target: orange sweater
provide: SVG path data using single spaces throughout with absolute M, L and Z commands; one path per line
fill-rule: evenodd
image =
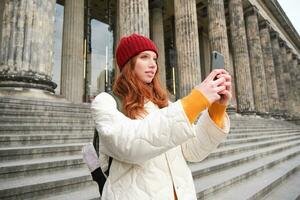
M 216 124 L 219 128 L 223 128 L 224 119 L 226 108 L 226 106 L 218 103 L 213 103 L 211 106 L 210 104 L 206 97 L 199 91 L 195 89 L 193 89 L 190 94 L 182 99 L 181 102 L 183 106 L 185 112 L 190 122 L 190 123 L 194 123 L 197 118 L 201 112 L 207 108 L 208 108 L 208 111 L 211 118 Z

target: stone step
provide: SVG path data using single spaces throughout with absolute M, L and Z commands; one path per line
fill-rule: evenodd
M 21 125 L 4 125 L 0 126 L 0 134 L 9 134 L 12 132 L 14 133 L 12 134 L 17 134 L 21 132 L 21 133 L 25 133 L 29 134 L 37 132 L 43 132 L 52 131 L 52 133 L 59 133 L 62 131 L 70 131 L 68 132 L 77 131 L 86 132 L 93 131 L 95 128 L 93 126 L 89 125 L 80 125 L 74 126 L 70 125 L 66 126 L 58 126 L 54 124 L 55 125 L 41 125 L 37 124 L 39 125 L 29 125 L 25 126 Z
M 81 131 L 90 130 L 94 130 L 94 127 L 89 124 L 85 125 L 84 124 L 70 125 L 71 124 L 57 126 L 56 124 L 30 124 L 24 125 L 14 124 L 10 124 L 8 125 L 2 125 L 0 126 L 0 130 L 1 132 L 6 131 L 4 132 L 15 131 L 13 132 L 22 131 L 44 131 L 42 130 L 51 131 L 55 131 L 66 130 L 70 131 L 74 130 Z
M 225 156 L 232 155 L 243 152 L 250 151 L 255 151 L 258 149 L 264 148 L 272 146 L 281 144 L 292 141 L 296 141 L 300 140 L 300 136 L 290 136 L 292 137 L 285 138 L 273 139 L 269 141 L 255 142 L 256 143 L 246 144 L 242 144 L 227 146 L 218 148 L 209 155 L 206 159 L 210 159 L 221 158 Z
M 250 189 L 244 191 L 237 189 L 233 189 L 233 183 L 240 183 L 235 185 L 246 185 L 241 182 L 251 178 L 262 176 L 263 173 L 272 171 L 270 174 L 278 174 L 274 173 L 274 169 L 285 167 L 290 169 L 289 171 L 300 165 L 300 146 L 297 147 L 290 149 L 277 153 L 272 154 L 263 158 L 255 160 L 254 161 L 242 164 L 222 170 L 221 170 L 216 173 L 211 174 L 198 178 L 194 180 L 197 193 L 197 198 L 200 199 L 205 198 L 206 196 L 214 194 L 215 195 L 216 191 L 223 189 L 227 186 L 231 186 L 235 193 L 238 193 L 235 191 L 242 191 L 236 195 L 240 197 L 235 199 L 248 199 L 245 194 L 247 192 L 251 190 L 250 187 L 245 187 Z M 261 181 L 256 181 L 257 184 L 260 184 L 265 179 L 261 179 Z M 230 198 L 226 198 L 222 194 L 222 199 L 232 199 Z M 254 188 L 257 191 L 258 186 Z
M 293 126 L 296 124 L 283 120 L 279 120 L 263 119 L 265 120 L 260 119 L 250 120 L 252 119 L 246 120 L 238 120 L 234 118 L 230 117 L 230 120 L 231 118 L 233 124 L 236 125 L 245 125 L 247 124 L 256 126 L 254 125 L 261 125 L 265 124 L 270 125 L 293 125 Z
M 273 139 L 282 138 L 287 138 L 291 136 L 295 136 L 300 135 L 300 131 L 295 132 L 280 134 L 272 134 L 274 133 L 268 134 L 258 135 L 254 137 L 242 138 L 236 138 L 234 139 L 230 138 L 222 142 L 219 146 L 220 147 L 232 145 L 239 144 L 243 144 L 248 143 L 248 144 L 256 142 L 264 141 L 268 141 Z
M 1 127 L 3 125 L 19 124 L 23 125 L 30 124 L 34 125 L 39 124 L 45 124 L 45 123 L 49 125 L 54 124 L 58 125 L 71 124 L 94 124 L 94 121 L 90 118 L 84 117 L 86 118 L 76 118 L 64 117 L 66 118 L 61 117 L 57 118 L 41 117 L 24 116 L 20 117 L 14 116 L 6 116 L 0 118 L 0 123 Z
M 229 133 L 229 136 L 228 134 L 227 139 L 231 139 L 248 138 L 253 138 L 266 135 L 266 136 L 271 134 L 275 135 L 280 134 L 286 134 L 295 133 L 299 133 L 299 131 L 297 130 L 295 130 L 291 129 L 293 130 L 289 130 L 271 131 L 262 132 L 248 133 L 239 133 L 237 134 L 233 133 Z
M 250 162 L 256 159 L 261 159 L 266 156 L 268 156 L 272 154 L 280 152 L 296 147 L 300 145 L 300 141 L 299 140 L 297 141 L 293 141 L 286 143 L 272 146 L 261 149 L 254 151 L 237 153 L 237 154 L 225 156 L 221 158 L 213 159 L 206 159 L 198 163 L 190 163 L 189 166 L 192 172 L 194 178 L 198 178 L 212 173 L 216 173 L 219 171 L 238 165 L 245 163 Z
M 276 199 L 295 200 L 299 200 L 300 198 L 300 189 L 299 191 L 300 185 L 300 171 L 299 167 L 298 167 L 296 172 L 291 174 L 290 176 L 287 176 L 285 180 L 277 186 L 273 187 L 272 190 L 263 197 L 260 197 L 261 200 L 272 200 Z
M 40 158 L 13 160 L 4 162 L 0 162 L 0 179 L 4 181 L 5 179 L 17 177 L 23 177 L 30 176 L 38 174 L 47 174 L 51 173 L 52 174 L 56 173 L 56 171 L 67 168 L 70 169 L 85 167 L 85 164 L 82 159 L 82 155 L 70 155 L 66 156 L 55 156 Z
M 281 128 L 275 127 L 277 128 L 271 128 L 255 129 L 256 128 L 246 129 L 242 128 L 238 129 L 232 129 L 231 128 L 230 133 L 248 133 L 263 132 L 268 132 L 276 130 L 300 130 L 300 129 L 298 129 L 290 127 L 279 127 Z
M 75 134 L 73 135 L 80 134 L 92 134 L 94 133 L 94 129 L 80 130 L 75 130 L 75 129 L 71 131 L 69 130 L 50 130 L 32 131 L 0 131 L 0 135 L 23 135 L 42 135 L 59 134 L 63 135 L 68 134 Z
M 69 133 L 67 134 L 38 134 L 18 135 L 14 134 L 6 135 L 1 135 L 0 133 L 0 146 L 3 147 L 23 146 L 36 145 L 58 144 L 75 143 L 84 143 L 91 142 L 94 136 L 94 133 L 75 134 L 71 134 Z
M 0 199 L 28 199 L 34 197 L 48 197 L 53 195 L 59 193 L 70 190 L 75 190 L 79 188 L 95 185 L 91 180 L 91 175 L 87 168 L 79 168 L 77 169 L 71 169 L 61 170 L 55 173 L 51 174 L 34 175 L 26 177 L 19 177 L 8 179 L 4 182 L 0 182 Z M 94 186 L 95 194 L 98 188 Z
M 100 196 L 96 183 L 93 184 L 86 187 L 82 187 L 75 190 L 64 191 L 60 194 L 56 193 L 51 195 L 51 196 L 44 198 L 39 199 L 42 200 L 69 200 L 67 199 L 76 200 L 100 200 Z
M 80 105 L 76 106 L 60 105 L 43 105 L 25 104 L 1 104 L 0 102 L 0 109 L 3 110 L 9 111 L 11 110 L 15 110 L 31 112 L 39 111 L 50 112 L 61 111 L 66 112 L 70 112 L 74 113 L 75 112 L 86 113 L 90 112 L 90 105 Z
M 0 156 L 2 161 L 15 160 L 22 159 L 43 158 L 51 156 L 62 156 L 73 155 L 77 154 L 77 155 L 81 154 L 81 150 L 83 145 L 87 143 L 74 143 L 72 144 L 63 144 L 43 145 L 35 146 L 13 147 L 1 147 L 0 150 Z
M 251 174 L 251 176 L 246 179 L 239 180 L 229 186 L 225 187 L 218 191 L 205 197 L 205 199 L 228 199 L 237 200 L 241 199 L 256 200 L 261 200 L 267 193 L 272 192 L 270 193 L 277 192 L 276 186 L 281 184 L 285 187 L 287 186 L 286 183 L 289 179 L 289 178 L 294 176 L 294 174 L 300 171 L 300 158 L 299 153 L 296 157 L 292 155 L 290 159 L 285 160 L 281 163 L 277 163 L 269 169 L 261 171 L 256 174 Z M 281 194 L 282 198 L 280 196 L 276 196 L 270 199 L 282 199 L 286 200 L 291 199 L 297 199 L 300 193 L 299 187 L 293 190 L 290 188 L 286 188 L 285 194 Z M 299 184 L 299 178 L 298 180 L 298 186 Z M 235 191 L 241 191 L 238 193 Z M 297 185 L 297 181 L 295 181 Z
M 67 129 L 65 130 L 43 130 L 39 131 L 35 130 L 29 131 L 0 131 L 0 135 L 15 135 L 13 134 L 19 135 L 23 135 L 21 134 L 28 135 L 36 135 L 40 134 L 41 135 L 58 134 L 63 134 L 61 135 L 68 134 L 90 134 L 94 133 L 94 129 L 78 130 L 73 129 L 72 131 Z
M 239 125 L 231 124 L 231 128 L 232 130 L 237 129 L 251 129 L 255 130 L 260 129 L 280 128 L 289 128 L 300 129 L 300 126 L 295 125 L 293 126 L 289 126 L 282 124 L 278 124 L 274 125 L 276 124 L 270 125 L 270 124 L 252 125 L 244 124 L 246 125 Z
M 72 103 L 67 101 L 63 102 L 64 101 L 54 101 L 43 99 L 22 98 L 14 98 L 0 97 L 0 107 L 8 107 L 6 108 L 14 107 L 18 106 L 16 107 L 28 106 L 37 107 L 37 108 L 42 106 L 47 107 L 58 107 L 74 109 L 88 109 L 90 108 L 90 104 L 88 103 Z
M 231 120 L 231 124 L 235 125 L 236 126 L 253 125 L 253 126 L 258 125 L 287 125 L 296 126 L 295 124 L 288 121 L 280 120 L 265 120 L 261 121 L 255 120 L 249 120 L 241 121 L 234 119 L 230 118 Z
M 22 116 L 28 117 L 26 116 L 33 117 L 60 117 L 64 118 L 68 117 L 73 118 L 91 118 L 91 113 L 89 112 L 72 112 L 54 111 L 46 111 L 48 112 L 42 111 L 37 111 L 31 112 L 24 110 L 10 109 L 12 110 L 0 110 L 0 119 L 8 116 L 13 117 L 24 117 Z

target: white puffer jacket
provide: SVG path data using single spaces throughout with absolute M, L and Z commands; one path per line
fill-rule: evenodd
M 102 200 L 174 200 L 173 185 L 179 200 L 196 200 L 196 195 L 192 175 L 186 161 L 194 162 L 198 162 L 204 159 L 226 136 L 229 131 L 229 119 L 227 115 L 226 116 L 224 129 L 219 129 L 210 118 L 207 110 L 202 113 L 196 125 L 191 125 L 184 111 L 180 101 L 170 104 L 167 108 L 160 109 L 150 101 L 144 105 L 149 114 L 142 119 L 136 120 L 132 120 L 117 110 L 117 104 L 113 97 L 107 93 L 101 93 L 95 99 L 92 104 L 92 113 L 99 133 L 100 157 L 101 167 L 103 170 L 107 169 L 107 155 L 113 157 L 110 174 L 104 187 L 102 196 Z

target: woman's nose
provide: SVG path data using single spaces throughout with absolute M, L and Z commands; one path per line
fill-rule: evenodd
M 150 67 L 154 68 L 155 67 L 157 66 L 157 63 L 155 59 L 151 59 L 150 63 Z

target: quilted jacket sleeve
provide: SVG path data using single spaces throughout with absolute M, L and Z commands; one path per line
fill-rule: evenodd
M 197 123 L 194 127 L 196 133 L 196 137 L 190 139 L 182 144 L 181 146 L 183 154 L 186 160 L 190 162 L 199 162 L 208 156 L 212 151 L 216 149 L 219 144 L 225 139 L 229 132 L 230 127 L 230 123 L 229 118 L 227 114 L 225 115 L 224 124 L 224 128 L 220 129 L 211 119 L 207 110 L 205 110 L 200 117 Z
M 117 110 L 116 103 L 112 96 L 106 93 L 101 93 L 96 97 L 91 106 L 93 118 L 99 133 L 99 138 L 100 152 L 124 162 L 138 164 L 148 160 L 161 154 L 172 148 L 181 144 L 191 138 L 195 137 L 195 130 L 188 120 L 181 105 L 180 101 L 174 103 L 167 107 L 150 113 L 144 119 L 138 120 L 132 120 Z

